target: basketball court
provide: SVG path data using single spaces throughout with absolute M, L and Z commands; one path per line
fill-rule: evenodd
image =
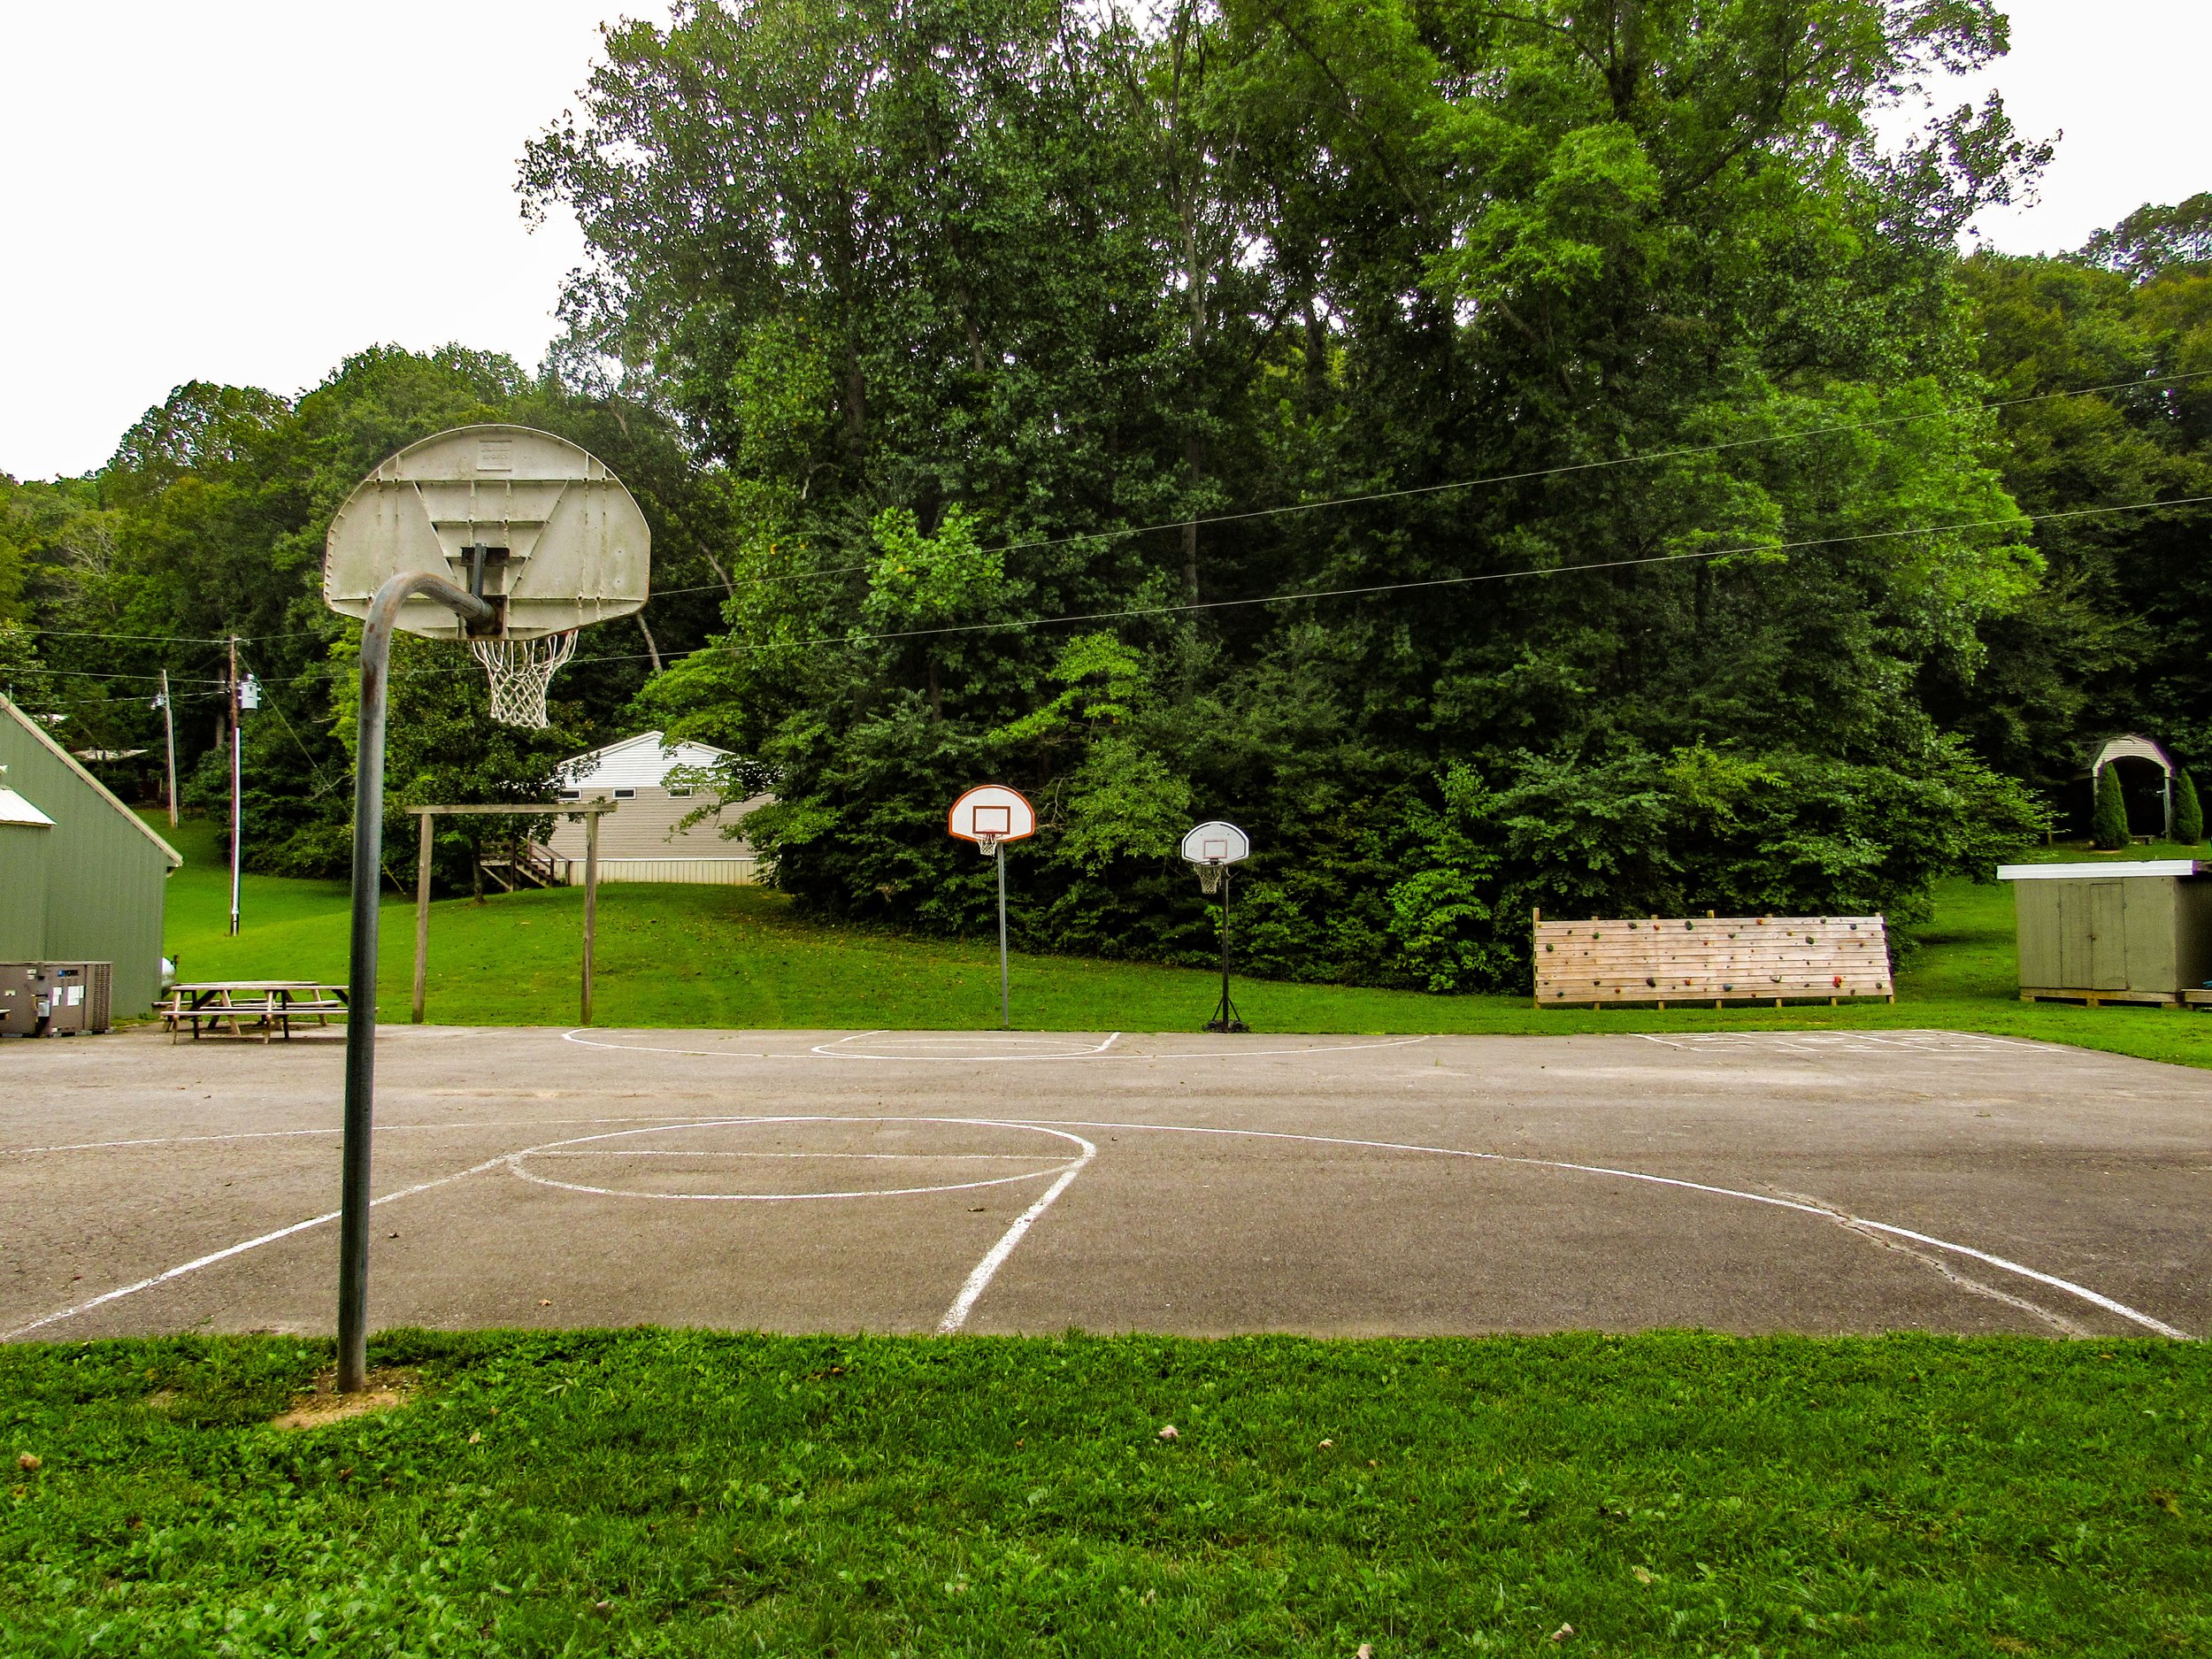
M 1450 1038 L 982 1033 L 624 1032 L 388 1026 L 380 1031 L 369 1308 L 373 1328 L 666 1325 L 803 1332 L 1279 1332 L 1353 1335 L 1703 1326 L 1741 1333 L 1941 1332 L 2200 1336 L 2212 1327 L 2212 1074 L 2051 1046 L 1945 1033 Z M 202 1331 L 330 1333 L 335 1315 L 343 1042 L 173 1044 L 156 1032 L 9 1045 L 0 1117 L 0 1334 L 27 1340 Z

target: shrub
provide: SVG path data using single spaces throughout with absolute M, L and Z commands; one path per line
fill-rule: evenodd
M 2172 834 L 2180 842 L 2193 845 L 2202 842 L 2205 837 L 2203 812 L 2193 778 L 2187 771 L 2181 771 L 2176 774 Z
M 2107 764 L 2098 774 L 2092 824 L 2093 846 L 2102 850 L 2119 850 L 2129 846 L 2130 833 L 2124 794 L 2116 765 Z

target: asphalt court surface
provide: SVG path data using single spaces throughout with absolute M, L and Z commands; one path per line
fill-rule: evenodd
M 1416 1038 L 946 1033 L 627 1032 L 387 1026 L 380 1034 L 371 1303 L 373 1326 L 684 1325 L 791 1331 L 1427 1333 L 1700 1326 L 1741 1333 L 1933 1331 L 2199 1337 L 2212 1328 L 2212 1073 L 2009 1039 L 1932 1032 Z M 138 1032 L 0 1046 L 0 1337 L 42 1340 L 209 1330 L 327 1333 L 334 1324 L 342 1041 L 180 1043 Z

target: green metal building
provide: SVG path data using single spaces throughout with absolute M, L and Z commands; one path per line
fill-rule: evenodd
M 118 1018 L 150 1009 L 159 993 L 166 877 L 182 857 L 23 711 L 0 695 L 0 961 L 105 961 L 112 964 L 111 1004 Z

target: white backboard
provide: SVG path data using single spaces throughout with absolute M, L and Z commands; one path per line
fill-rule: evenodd
M 1221 821 L 1210 821 L 1193 827 L 1181 842 L 1181 856 L 1188 863 L 1202 864 L 1238 863 L 1250 856 L 1250 840 L 1238 826 Z
M 1018 840 L 1035 834 L 1036 818 L 1030 803 L 1018 791 L 1002 786 L 987 785 L 967 790 L 951 805 L 947 824 L 950 835 L 972 841 Z
M 427 571 L 469 588 L 472 544 L 495 549 L 486 564 L 482 592 L 503 609 L 502 637 L 529 639 L 634 613 L 648 598 L 650 534 L 640 508 L 603 462 L 567 439 L 518 426 L 488 425 L 451 430 L 420 441 L 386 460 L 352 492 L 332 520 L 326 544 L 323 595 L 333 611 L 363 618 L 379 586 L 400 571 Z M 403 606 L 397 626 L 416 634 L 451 640 L 465 636 L 461 619 L 434 600 L 415 598 Z

